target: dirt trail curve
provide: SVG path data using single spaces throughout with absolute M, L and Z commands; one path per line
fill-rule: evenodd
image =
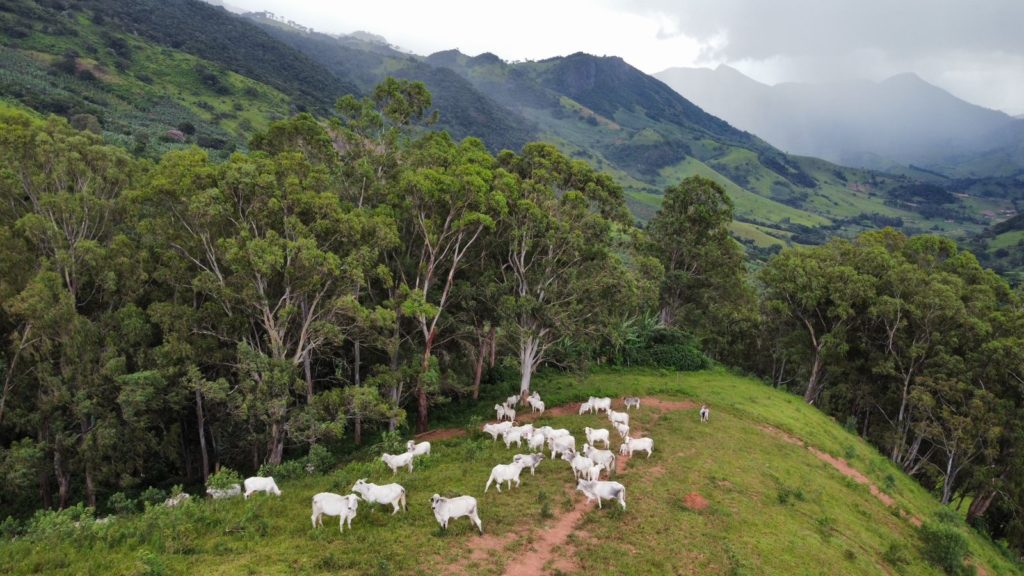
M 895 499 L 880 489 L 866 475 L 850 466 L 846 460 L 833 456 L 805 443 L 802 439 L 763 423 L 760 427 L 763 431 L 778 437 L 787 442 L 805 448 L 819 459 L 827 463 L 845 476 L 862 485 L 867 485 L 871 494 L 888 507 L 896 506 Z M 920 518 L 901 510 L 901 516 L 905 518 L 913 525 L 918 527 L 922 524 Z

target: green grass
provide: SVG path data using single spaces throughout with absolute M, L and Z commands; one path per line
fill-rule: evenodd
M 659 412 L 648 405 L 633 413 L 634 425 L 656 440 L 653 458 L 633 458 L 617 479 L 627 487 L 627 512 L 610 507 L 587 512 L 557 553 L 574 555 L 581 573 L 654 575 L 672 573 L 745 574 L 936 574 L 921 556 L 916 529 L 858 485 L 804 449 L 762 429 L 766 424 L 797 436 L 825 452 L 842 457 L 895 497 L 900 508 L 928 520 L 942 508 L 926 491 L 894 469 L 880 454 L 800 399 L 722 370 L 686 374 L 624 370 L 599 372 L 586 377 L 550 376 L 538 378 L 536 386 L 549 406 L 606 394 L 617 398 L 627 393 L 710 403 L 711 423 L 701 426 L 695 410 Z M 541 535 L 538 528 L 554 522 L 580 500 L 565 462 L 543 461 L 535 476 L 524 475 L 522 487 L 508 492 L 481 492 L 492 464 L 509 461 L 515 450 L 476 434 L 435 443 L 432 456 L 394 478 L 408 489 L 409 511 L 392 517 L 386 509 L 362 504 L 352 530 L 341 535 L 330 518 L 318 531 L 309 527 L 310 497 L 321 490 L 346 493 L 358 477 L 386 484 L 393 477 L 378 461 L 356 461 L 327 475 L 280 482 L 283 496 L 194 503 L 177 510 L 158 509 L 49 537 L 25 538 L 0 545 L 0 572 L 64 574 L 445 574 L 454 560 L 469 574 L 492 574 L 527 551 Z M 476 495 L 485 531 L 501 544 L 472 552 L 481 542 L 464 518 L 457 521 L 441 534 L 427 502 L 433 492 Z M 1021 574 L 989 542 L 960 525 L 969 542 L 972 561 L 984 566 L 989 574 Z M 544 422 L 569 428 L 581 439 L 583 426 L 606 426 L 603 416 L 544 418 Z M 906 546 L 905 563 L 898 569 L 887 564 L 893 541 Z M 699 512 L 684 507 L 682 498 L 695 491 L 710 503 Z M 481 402 L 469 412 L 488 415 L 491 402 Z M 447 415 L 448 420 L 465 422 L 469 413 Z M 491 396 L 505 393 L 501 385 L 490 390 Z

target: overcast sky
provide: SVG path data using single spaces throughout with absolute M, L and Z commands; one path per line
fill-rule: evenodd
M 814 82 L 851 79 L 879 80 L 900 72 L 912 72 L 968 101 L 1014 114 L 1024 114 L 1024 0 L 521 0 L 513 2 L 446 0 L 383 0 L 378 2 L 327 0 L 227 0 L 231 6 L 248 11 L 267 10 L 323 32 L 344 33 L 363 30 L 385 36 L 392 43 L 422 55 L 455 47 L 470 55 L 491 51 L 506 60 L 539 59 L 582 51 L 598 55 L 616 55 L 649 74 L 674 66 L 714 66 L 724 62 L 763 82 L 803 81 Z

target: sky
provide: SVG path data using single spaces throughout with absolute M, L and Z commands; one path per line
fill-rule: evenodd
M 502 3 L 458 0 L 385 0 L 374 2 L 343 0 L 226 0 L 231 7 L 245 11 L 267 11 L 326 33 L 349 33 L 360 30 L 382 35 L 391 43 L 421 55 L 454 48 L 472 56 L 489 51 L 508 61 L 536 60 L 579 52 L 620 57 L 650 75 L 670 67 L 712 67 L 725 63 L 764 83 L 845 81 L 855 79 L 880 80 L 899 73 L 912 72 L 970 102 L 1016 115 L 1024 114 L 1024 0 L 522 0 Z

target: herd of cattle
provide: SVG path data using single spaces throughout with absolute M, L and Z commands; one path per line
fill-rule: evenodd
M 510 490 L 513 483 L 518 488 L 522 471 L 529 468 L 532 476 L 545 457 L 543 450 L 546 445 L 552 459 L 559 458 L 569 463 L 578 490 L 590 501 L 596 500 L 599 508 L 603 500 L 617 501 L 624 511 L 626 489 L 621 483 L 609 479 L 618 456 L 611 451 L 610 432 L 604 428 L 584 428 L 586 441 L 578 452 L 576 439 L 566 428 L 554 429 L 549 426 L 535 427 L 531 424 L 516 426 L 514 422 L 519 396 L 510 396 L 504 403 L 495 405 L 497 422 L 484 424 L 482 430 L 496 441 L 500 435 L 508 449 L 514 444 L 519 449 L 525 441 L 531 453 L 515 455 L 509 464 L 495 464 L 485 485 L 485 494 L 493 483 L 499 493 L 503 482 Z M 340 531 L 356 517 L 359 501 L 393 506 L 393 515 L 406 508 L 406 490 L 400 484 L 394 483 L 380 485 L 367 482 L 365 478 L 356 481 L 352 488 L 353 493 L 345 496 L 327 492 L 319 493 L 312 497 L 312 526 L 322 525 L 322 515 L 339 517 Z M 579 415 L 604 412 L 621 440 L 618 454 L 632 456 L 635 451 L 646 452 L 648 459 L 653 451 L 653 439 L 646 437 L 631 437 L 628 410 L 640 408 L 640 397 L 625 397 L 623 413 L 612 410 L 611 399 L 591 397 L 579 407 Z M 449 498 L 434 494 L 431 498 L 431 506 L 437 521 L 444 530 L 451 519 L 466 517 L 483 533 L 477 499 L 467 495 Z M 243 493 L 246 499 L 257 491 L 280 496 L 281 492 L 272 477 L 251 477 L 244 480 L 244 490 L 237 484 L 225 489 L 210 488 L 206 491 L 212 498 L 225 498 Z M 415 458 L 431 454 L 431 443 L 409 440 L 406 452 L 399 454 L 383 454 L 380 459 L 396 474 L 400 467 L 412 472 Z M 533 412 L 543 413 L 545 406 L 535 391 L 527 400 Z M 700 409 L 701 422 L 707 422 L 709 413 L 706 405 Z M 608 476 L 609 480 L 602 480 L 602 475 Z

